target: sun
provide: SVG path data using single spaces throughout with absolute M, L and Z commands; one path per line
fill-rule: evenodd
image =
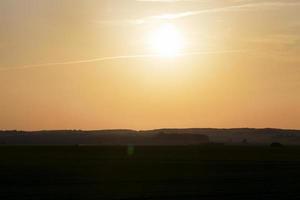
M 182 52 L 182 51 L 184 47 L 184 42 L 183 37 L 179 30 L 178 31 L 177 27 L 172 24 L 167 23 L 169 24 L 164 24 L 151 33 L 149 41 L 151 48 L 153 52 L 162 56 L 175 56 Z

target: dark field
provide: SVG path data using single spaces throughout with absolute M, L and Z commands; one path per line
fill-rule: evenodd
M 130 148 L 124 147 L 76 146 L 1 146 L 0 151 L 0 199 L 86 199 L 161 199 L 165 200 L 186 199 L 300 199 L 300 147 L 294 147 L 272 148 L 268 147 L 210 146 L 154 147 L 149 146 Z

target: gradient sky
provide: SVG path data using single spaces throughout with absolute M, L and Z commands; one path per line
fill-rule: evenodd
M 167 127 L 269 127 L 300 129 L 300 0 L 133 0 L 0 0 L 0 129 L 23 129 L 28 130 L 51 129 L 92 129 L 121 128 L 144 129 Z M 175 57 L 167 57 L 155 56 L 149 47 L 148 38 L 149 34 L 163 23 L 171 23 L 183 34 L 187 43 L 182 55 Z

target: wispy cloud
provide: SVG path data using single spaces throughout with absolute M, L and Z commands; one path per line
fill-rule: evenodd
M 69 65 L 82 64 L 98 62 L 113 60 L 132 59 L 144 58 L 163 57 L 159 54 L 138 54 L 136 55 L 124 55 L 120 56 L 102 57 L 89 59 L 77 60 L 61 62 L 54 62 L 39 64 L 27 65 L 12 67 L 6 67 L 0 68 L 0 71 L 21 70 L 29 69 L 34 68 L 49 67 L 54 66 Z M 182 53 L 178 54 L 178 56 L 198 55 L 213 54 L 220 54 L 235 53 L 239 53 L 247 51 L 245 50 L 222 50 L 218 51 L 198 51 Z
M 251 3 L 235 5 L 228 6 L 222 7 L 212 8 L 197 10 L 188 11 L 184 12 L 167 14 L 160 15 L 156 16 L 152 16 L 147 18 L 141 19 L 139 20 L 144 20 L 144 21 L 156 19 L 159 20 L 169 20 L 187 17 L 203 14 L 207 13 L 224 12 L 229 12 L 246 10 L 257 9 L 277 9 L 282 7 L 291 6 L 300 6 L 300 1 L 296 2 L 269 2 Z
M 189 10 L 184 12 L 168 13 L 140 18 L 134 19 L 124 19 L 116 20 L 102 21 L 98 21 L 98 23 L 114 25 L 119 24 L 127 24 L 136 25 L 158 21 L 169 20 L 173 20 L 181 18 L 191 17 L 204 14 L 223 12 L 231 12 L 246 11 L 262 9 L 279 9 L 285 7 L 300 6 L 300 1 L 288 0 L 281 1 L 279 0 L 259 0 L 261 1 L 253 0 L 233 0 L 228 2 L 228 6 L 207 8 L 195 10 Z M 170 3 L 179 2 L 208 2 L 205 0 L 135 0 L 141 2 L 156 2 L 161 3 L 166 2 Z

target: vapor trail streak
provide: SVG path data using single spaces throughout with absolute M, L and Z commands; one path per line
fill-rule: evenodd
M 0 68 L 0 71 L 21 70 L 24 69 L 38 68 L 50 66 L 67 65 L 78 64 L 91 63 L 105 61 L 113 60 L 126 59 L 146 58 L 155 57 L 161 57 L 161 58 L 165 57 L 159 54 L 140 54 L 138 55 L 128 55 L 118 56 L 104 57 L 88 59 L 60 62 L 55 62 L 39 64 L 29 65 L 18 66 L 14 67 L 10 67 Z M 223 51 L 199 51 L 183 53 L 176 54 L 179 56 L 197 55 L 214 54 L 236 53 L 238 53 L 243 51 L 245 50 L 225 50 Z

